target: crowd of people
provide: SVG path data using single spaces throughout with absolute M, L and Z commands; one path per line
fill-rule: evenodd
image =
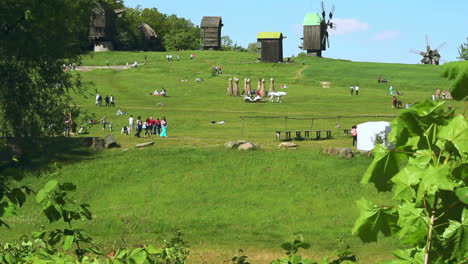
M 155 119 L 152 117 L 146 118 L 143 122 L 143 119 L 139 115 L 135 121 L 133 115 L 130 115 L 128 122 L 128 126 L 124 126 L 121 130 L 121 134 L 130 135 L 135 132 L 134 136 L 139 138 L 144 129 L 144 133 L 143 137 L 151 137 L 151 135 L 158 135 L 161 137 L 167 137 L 167 131 L 168 123 L 165 117 Z
M 104 99 L 106 108 L 107 107 L 115 107 L 115 98 L 112 94 L 111 96 L 107 95 L 106 96 Z M 96 100 L 95 102 L 96 106 L 102 106 L 103 104 L 103 100 L 102 96 L 98 93 L 96 96 Z

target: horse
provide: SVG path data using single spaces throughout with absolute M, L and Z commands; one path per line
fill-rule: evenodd
M 287 94 L 288 93 L 281 91 L 277 91 L 279 92 L 270 92 L 268 95 L 271 103 L 276 97 L 276 102 L 280 102 L 281 104 L 281 100 L 282 96 L 286 96 Z

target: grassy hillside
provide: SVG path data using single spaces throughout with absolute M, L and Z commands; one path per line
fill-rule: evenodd
M 305 255 L 324 256 L 335 248 L 338 240 L 342 238 L 369 264 L 388 258 L 396 242 L 386 239 L 377 244 L 363 245 L 350 231 L 357 216 L 355 201 L 364 196 L 383 201 L 390 194 L 378 194 L 371 186 L 361 186 L 358 182 L 371 160 L 362 155 L 352 160 L 343 160 L 318 154 L 320 148 L 327 146 L 351 147 L 351 138 L 343 136 L 335 126 L 338 122 L 345 128 L 364 121 L 392 120 L 388 118 L 365 117 L 341 118 L 336 116 L 379 115 L 397 115 L 401 109 L 392 109 L 388 87 L 392 85 L 403 93 L 400 99 L 404 103 L 426 100 L 437 88 L 448 89 L 450 83 L 440 77 L 441 68 L 437 66 L 369 63 L 354 62 L 321 58 L 294 58 L 295 63 L 256 63 L 257 54 L 232 52 L 185 51 L 171 54 L 181 56 L 181 61 L 165 61 L 165 53 L 121 52 L 104 52 L 84 56 L 83 65 L 104 66 L 108 61 L 110 65 L 122 65 L 147 58 L 147 64 L 124 70 L 101 69 L 81 73 L 84 80 L 94 83 L 87 98 L 77 98 L 77 104 L 100 118 L 105 115 L 113 124 L 115 132 L 103 131 L 99 125 L 89 128 L 91 136 L 103 136 L 112 132 L 123 148 L 104 151 L 91 156 L 78 157 L 64 166 L 60 177 L 78 184 L 77 197 L 91 204 L 96 217 L 90 226 L 83 226 L 107 248 L 124 244 L 138 244 L 159 241 L 174 229 L 182 229 L 193 246 L 192 262 L 197 263 L 204 259 L 209 263 L 218 263 L 232 256 L 238 248 L 244 248 L 256 263 L 266 263 L 281 253 L 279 245 L 293 234 L 302 233 L 313 246 Z M 228 78 L 252 78 L 252 88 L 256 89 L 258 78 L 275 78 L 276 84 L 285 83 L 288 87 L 282 103 L 244 103 L 241 97 L 226 96 Z M 130 114 L 144 117 L 167 117 L 169 124 L 169 139 L 154 137 L 147 139 L 119 135 L 120 128 L 126 124 Z M 333 129 L 333 139 L 318 141 L 300 141 L 298 150 L 278 150 L 274 130 L 289 129 Z M 45 222 L 31 202 L 20 216 L 8 219 L 12 226 L 12 231 L 3 231 L 0 240 L 4 241 L 36 229 Z M 221 143 L 237 139 L 248 139 L 260 144 L 263 150 L 254 152 L 225 151 Z M 115 108 L 94 106 L 94 96 L 96 91 L 103 95 L 115 95 L 117 104 Z M 239 117 L 244 116 L 334 117 L 330 119 L 243 119 Z M 47 181 L 47 177 L 30 177 L 25 180 L 37 189 Z M 157 141 L 155 146 L 147 149 L 134 149 L 133 145 L 149 140 Z M 169 97 L 152 96 L 148 93 L 165 87 Z M 222 65 L 222 76 L 211 76 L 211 67 L 215 65 Z M 358 84 L 361 88 L 359 96 L 349 94 L 349 86 Z M 320 81 L 332 81 L 332 88 L 321 88 Z M 378 74 L 389 80 L 387 84 L 376 83 Z M 119 108 L 127 112 L 123 117 L 114 114 Z M 225 121 L 225 125 L 210 125 L 209 121 Z M 456 108 L 463 108 L 462 102 L 450 102 Z M 197 54 L 194 60 L 188 59 L 191 53 Z M 204 82 L 195 82 L 194 78 L 202 78 Z

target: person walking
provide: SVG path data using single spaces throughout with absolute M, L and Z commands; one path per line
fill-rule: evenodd
M 129 133 L 131 134 L 133 132 L 134 120 L 133 115 L 130 115 L 129 120 Z
M 158 117 L 155 121 L 155 133 L 156 135 L 160 135 L 161 131 L 161 122 L 159 118 Z
M 359 86 L 355 86 L 355 93 L 357 97 L 359 93 Z
M 106 116 L 105 116 L 100 120 L 102 124 L 102 130 L 105 130 L 106 129 L 107 119 L 106 121 Z
M 110 99 L 108 95 L 106 95 L 105 100 L 105 106 L 108 107 L 110 106 Z
M 110 97 L 110 106 L 115 107 L 115 98 L 112 94 Z
M 160 137 L 166 137 L 167 139 L 167 128 L 168 124 L 165 117 L 163 117 L 161 121 L 161 130 Z
M 357 145 L 357 126 L 355 125 L 353 125 L 351 131 L 351 133 L 353 137 L 353 146 L 354 146 L 356 142 Z
M 350 94 L 353 95 L 354 90 L 354 86 L 350 86 L 349 89 L 350 87 Z
M 146 118 L 145 123 L 145 132 L 144 136 L 146 139 L 147 134 L 149 138 L 150 136 L 151 138 L 151 123 L 149 118 Z
M 143 122 L 141 120 L 141 116 L 138 116 L 136 123 L 136 129 L 137 131 L 135 135 L 137 137 L 141 137 L 140 134 L 142 130 L 143 126 Z

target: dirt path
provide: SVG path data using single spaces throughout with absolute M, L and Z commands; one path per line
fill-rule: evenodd
M 78 71 L 82 71 L 86 72 L 97 69 L 105 69 L 120 70 L 124 70 L 130 68 L 124 65 L 119 65 L 117 66 L 108 66 L 110 67 L 104 66 L 79 66 L 75 69 Z
M 301 79 L 302 77 L 302 73 L 306 68 L 307 70 L 308 66 L 304 65 L 301 69 L 297 70 L 294 77 L 292 78 L 295 79 Z

